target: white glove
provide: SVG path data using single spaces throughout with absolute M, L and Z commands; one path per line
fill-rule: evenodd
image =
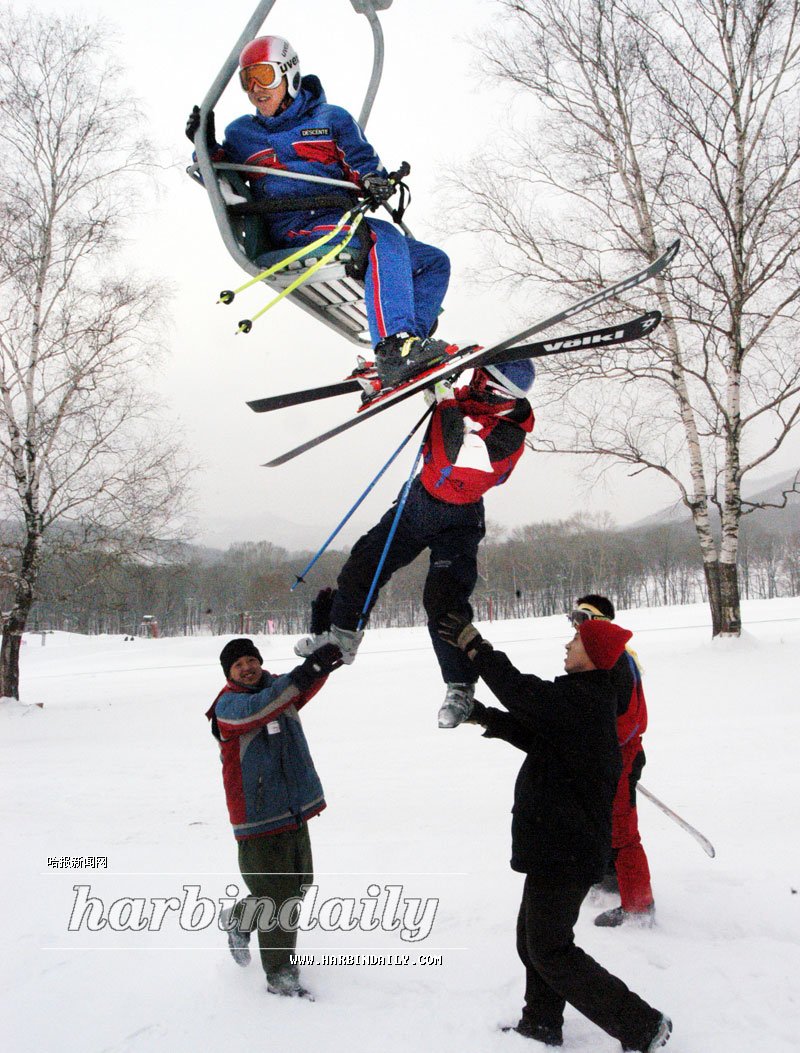
M 425 389 L 424 396 L 427 405 L 431 406 L 438 403 L 453 397 L 452 390 L 456 378 L 450 378 L 439 381 L 434 385 Z

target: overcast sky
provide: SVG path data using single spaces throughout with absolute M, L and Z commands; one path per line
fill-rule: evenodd
M 192 104 L 201 101 L 254 10 L 256 0 L 199 0 L 178 5 L 144 0 L 125 5 L 102 0 L 59 0 L 58 4 L 15 4 L 106 18 L 117 29 L 132 94 L 140 99 L 167 166 L 131 242 L 130 255 L 138 269 L 161 276 L 172 293 L 163 390 L 176 422 L 204 467 L 197 483 L 198 540 L 219 545 L 263 538 L 287 544 L 287 528 L 275 538 L 267 527 L 272 516 L 297 526 L 302 544 L 323 541 L 422 412 L 421 395 L 278 469 L 259 467 L 266 460 L 345 418 L 356 396 L 266 415 L 255 415 L 244 405 L 246 399 L 340 379 L 354 365 L 355 347 L 286 301 L 257 322 L 249 336 L 235 335 L 237 321 L 264 306 L 269 293 L 260 285 L 228 307 L 215 304 L 219 291 L 245 280 L 221 243 L 204 192 L 183 174 L 191 152 L 182 130 Z M 396 0 L 381 16 L 386 46 L 385 76 L 366 132 L 388 168 L 409 160 L 414 203 L 406 219 L 417 237 L 441 244 L 451 255 L 454 271 L 438 334 L 451 341 L 490 344 L 550 312 L 531 298 L 524 303 L 469 283 L 466 273 L 476 249 L 464 239 L 445 240 L 432 232 L 436 209 L 447 206 L 434 194 L 439 173 L 479 150 L 503 115 L 503 104 L 494 87 L 478 80 L 467 38 L 476 37 L 497 10 L 490 0 Z M 629 481 L 620 470 L 601 486 L 588 488 L 577 479 L 571 458 L 547 458 L 527 452 L 509 483 L 487 497 L 487 518 L 504 526 L 609 512 L 619 524 L 629 523 L 675 500 L 673 490 L 642 475 Z M 319 75 L 329 100 L 359 113 L 372 62 L 371 30 L 348 0 L 278 0 L 261 32 L 287 36 L 299 53 L 303 72 Z M 355 515 L 356 531 L 376 520 L 391 501 L 410 470 L 415 451 L 410 445 Z M 216 109 L 218 130 L 249 108 L 242 90 L 232 82 Z M 594 324 L 589 315 L 576 321 L 578 328 Z M 539 413 L 536 430 L 546 430 L 547 420 Z M 564 306 L 557 298 L 546 307 Z

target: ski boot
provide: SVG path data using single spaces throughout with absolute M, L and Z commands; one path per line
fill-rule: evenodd
M 475 684 L 448 683 L 447 686 L 446 697 L 438 713 L 438 728 L 454 728 L 468 719 L 472 710 Z
M 408 335 L 402 333 L 389 336 L 380 341 L 375 348 L 375 364 L 382 388 L 386 389 L 399 384 L 443 362 L 460 349 L 456 346 L 445 341 Z
M 228 946 L 232 957 L 239 966 L 245 967 L 251 962 L 251 955 L 249 947 L 250 937 L 249 933 L 240 934 L 236 923 L 231 923 L 232 908 L 227 908 L 220 912 L 220 926 L 227 931 Z
M 364 631 L 348 630 L 332 625 L 329 631 L 318 634 L 313 634 L 300 638 L 294 646 L 294 653 L 301 657 L 308 657 L 315 651 L 326 644 L 331 643 L 338 647 L 341 652 L 343 664 L 352 664 L 364 635 Z
M 601 927 L 616 927 L 626 924 L 632 924 L 644 928 L 651 928 L 655 923 L 655 908 L 652 902 L 643 909 L 638 911 L 629 911 L 619 907 L 601 913 L 594 920 L 594 925 Z

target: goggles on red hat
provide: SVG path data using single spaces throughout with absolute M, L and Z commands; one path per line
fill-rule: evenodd
M 243 90 L 249 92 L 257 85 L 263 88 L 274 88 L 278 86 L 283 76 L 280 63 L 268 61 L 249 65 L 239 71 L 240 80 Z
M 495 379 L 482 368 L 475 368 L 469 387 L 470 393 L 480 401 L 492 404 L 502 404 L 507 403 L 512 406 L 516 398 Z
M 598 620 L 609 621 L 610 619 L 590 604 L 580 604 L 577 608 L 573 610 L 566 615 L 571 624 L 576 628 L 585 622 L 591 620 Z

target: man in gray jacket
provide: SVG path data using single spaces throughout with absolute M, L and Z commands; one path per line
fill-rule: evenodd
M 260 955 L 270 993 L 289 996 L 311 997 L 300 984 L 297 966 L 290 962 L 296 945 L 296 927 L 285 927 L 282 905 L 303 896 L 303 886 L 313 881 L 313 866 L 307 821 L 326 807 L 322 787 L 312 761 L 298 713 L 323 685 L 328 674 L 342 664 L 341 652 L 333 644 L 325 644 L 287 674 L 276 676 L 264 670 L 260 653 L 250 638 L 231 639 L 219 656 L 227 682 L 206 714 L 220 747 L 227 806 L 238 847 L 239 867 L 250 894 L 220 916 L 221 925 L 227 929 L 230 950 L 237 963 L 244 966 L 250 962 L 249 934 L 257 927 Z

